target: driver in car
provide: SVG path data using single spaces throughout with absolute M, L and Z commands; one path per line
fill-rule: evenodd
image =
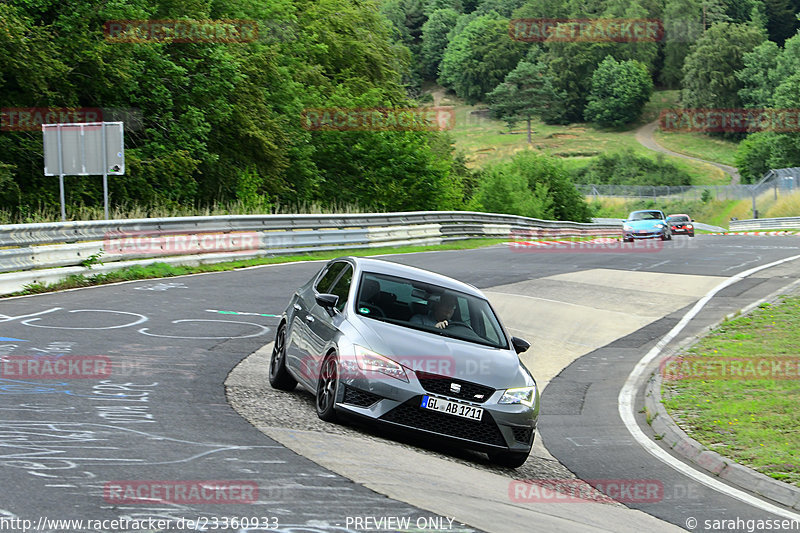
M 449 321 L 452 317 L 455 311 L 457 303 L 456 296 L 446 293 L 440 297 L 439 301 L 435 303 L 430 311 L 426 314 L 415 314 L 409 321 L 410 323 L 443 329 L 449 325 Z

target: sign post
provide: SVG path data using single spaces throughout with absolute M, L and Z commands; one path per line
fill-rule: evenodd
M 124 175 L 125 166 L 124 159 L 124 131 L 122 122 L 93 122 L 91 123 L 43 124 L 42 128 L 44 140 L 44 176 L 59 176 L 61 210 L 62 220 L 66 220 L 64 181 L 65 175 L 102 175 L 103 179 L 105 219 L 109 218 L 107 175 Z

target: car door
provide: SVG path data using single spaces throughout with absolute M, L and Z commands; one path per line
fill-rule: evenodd
M 353 268 L 348 262 L 337 262 L 322 276 L 312 289 L 306 300 L 308 310 L 302 321 L 305 341 L 302 359 L 299 363 L 302 376 L 307 385 L 314 387 L 318 376 L 322 360 L 329 350 L 338 330 L 337 324 L 342 320 L 342 314 L 349 297 L 353 274 Z M 336 307 L 332 313 L 316 302 L 315 295 L 324 293 L 333 294 L 339 297 Z
M 313 366 L 316 359 L 313 355 L 319 348 L 319 343 L 317 335 L 311 326 L 316 320 L 314 308 L 318 306 L 315 300 L 316 294 L 327 292 L 349 264 L 344 261 L 337 261 L 329 264 L 319 272 L 313 282 L 307 284 L 296 292 L 292 302 L 293 318 L 290 322 L 287 334 L 287 365 L 292 369 L 300 373 L 300 381 L 308 381 L 307 374 L 315 374 Z

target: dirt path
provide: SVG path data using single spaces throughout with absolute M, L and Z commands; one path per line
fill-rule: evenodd
M 432 94 L 434 102 L 434 106 L 439 106 L 442 99 L 446 93 L 446 89 L 442 88 L 438 88 L 438 89 L 432 91 L 431 95 Z
M 716 166 L 731 176 L 730 184 L 734 185 L 740 183 L 740 175 L 737 168 L 719 163 L 698 158 L 669 150 L 658 144 L 655 140 L 653 134 L 658 126 L 658 121 L 654 121 L 638 128 L 635 133 L 637 141 L 645 147 L 651 150 L 686 159 L 707 163 Z

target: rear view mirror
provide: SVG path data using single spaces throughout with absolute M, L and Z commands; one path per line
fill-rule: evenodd
M 523 339 L 516 337 L 512 337 L 511 340 L 516 353 L 522 353 L 526 351 L 530 348 L 531 344 Z

